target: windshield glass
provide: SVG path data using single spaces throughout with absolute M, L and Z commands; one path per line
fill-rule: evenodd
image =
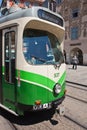
M 23 50 L 24 56 L 26 60 L 28 63 L 36 65 L 41 64 L 53 64 L 60 63 L 60 64 L 64 62 L 63 53 L 62 55 L 60 44 L 57 38 L 52 34 L 46 31 L 31 29 L 26 29 L 24 30 L 23 39 Z

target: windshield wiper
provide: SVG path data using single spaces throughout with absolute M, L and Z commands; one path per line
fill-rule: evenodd
M 35 56 L 33 55 L 30 56 L 33 57 L 38 60 L 42 62 L 46 62 L 46 60 Z
M 58 66 L 59 69 L 60 65 L 61 64 L 57 64 L 56 62 L 49 61 L 46 61 L 45 64 L 49 64 L 54 65 L 55 70 Z
M 44 63 L 45 64 L 49 64 L 49 63 L 53 65 L 54 65 L 55 69 L 60 67 L 61 65 L 61 63 L 57 62 L 58 63 L 50 61 L 46 61 L 46 60 L 39 57 L 37 57 L 33 55 L 30 56 L 33 57 L 38 60 Z

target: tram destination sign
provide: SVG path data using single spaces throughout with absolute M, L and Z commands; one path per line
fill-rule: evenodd
M 61 26 L 63 26 L 63 19 L 55 15 L 43 10 L 39 9 L 38 12 L 38 17 L 45 20 L 52 22 Z

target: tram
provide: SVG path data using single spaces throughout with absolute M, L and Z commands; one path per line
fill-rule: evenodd
M 64 21 L 62 17 L 58 14 L 56 14 L 44 7 L 38 7 L 40 6 L 36 7 L 29 8 L 16 11 L 12 13 L 7 14 L 4 16 L 0 18 L 0 107 L 1 107 L 13 113 L 13 114 L 22 115 L 27 111 L 36 111 L 54 108 L 56 109 L 57 106 L 61 104 L 65 97 L 65 88 L 66 68 L 64 60 L 63 51 L 64 31 L 65 33 Z

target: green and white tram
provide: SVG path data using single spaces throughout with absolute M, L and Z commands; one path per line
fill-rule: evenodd
M 59 15 L 54 13 L 47 9 L 42 7 L 31 7 L 33 8 L 24 9 L 16 11 L 13 13 L 8 14 L 0 18 L 0 106 L 14 113 L 14 114 L 23 115 L 25 111 L 35 111 L 47 109 L 55 108 L 60 104 L 61 104 L 65 97 L 65 85 L 66 69 L 64 61 L 63 52 L 63 44 L 65 28 L 64 27 L 64 22 L 63 18 Z

